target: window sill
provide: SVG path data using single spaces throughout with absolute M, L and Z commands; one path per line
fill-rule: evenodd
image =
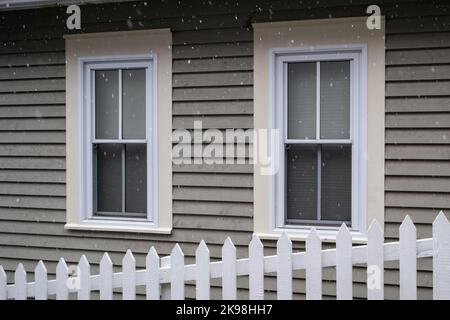
M 156 227 L 154 223 L 148 222 L 121 221 L 116 221 L 110 220 L 106 221 L 94 220 L 85 220 L 79 223 L 69 223 L 65 224 L 64 228 L 68 230 L 76 230 L 99 231 L 124 232 L 133 233 L 165 234 L 171 234 L 173 228 L 169 227 Z
M 305 227 L 303 228 L 276 228 L 269 232 L 255 232 L 261 239 L 272 240 L 278 240 L 284 231 L 292 241 L 305 241 L 307 238 L 312 228 L 310 227 Z M 316 231 L 322 242 L 327 243 L 335 243 L 337 235 L 339 228 L 332 228 L 322 229 L 319 227 L 315 227 Z M 355 231 L 349 230 L 352 237 L 352 242 L 355 244 L 367 244 L 367 236 L 363 233 L 359 231 Z

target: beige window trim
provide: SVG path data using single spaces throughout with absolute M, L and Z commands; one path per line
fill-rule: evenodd
M 274 109 L 273 92 L 273 54 L 276 49 L 293 49 L 306 50 L 326 46 L 365 45 L 367 49 L 367 93 L 365 97 L 367 120 L 360 126 L 365 126 L 367 140 L 365 144 L 366 148 L 365 159 L 365 209 L 363 230 L 356 230 L 352 232 L 353 240 L 359 242 L 365 242 L 367 228 L 374 218 L 383 226 L 384 222 L 384 185 L 385 89 L 385 30 L 383 18 L 380 30 L 369 30 L 366 25 L 367 16 L 366 17 L 348 18 L 261 23 L 254 24 L 254 122 L 256 130 L 260 129 L 275 128 L 270 115 Z M 293 239 L 304 240 L 307 233 L 307 228 L 281 228 L 276 226 L 275 197 L 273 190 L 274 177 L 269 175 L 262 175 L 262 166 L 255 161 L 254 168 L 254 232 L 263 238 L 274 239 L 278 238 L 282 232 L 287 232 Z M 331 232 L 318 229 L 320 235 L 324 241 L 335 241 L 337 228 Z
M 65 35 L 66 46 L 66 115 L 67 213 L 66 229 L 155 233 L 169 234 L 172 229 L 172 166 L 171 156 L 172 116 L 172 35 L 169 29 L 150 30 L 69 35 Z M 111 220 L 105 221 L 87 218 L 84 204 L 86 195 L 83 186 L 83 142 L 82 123 L 84 118 L 83 113 L 82 88 L 83 84 L 82 65 L 84 59 L 126 56 L 147 56 L 153 57 L 156 84 L 155 88 L 156 132 L 156 175 L 154 187 L 157 191 L 156 208 L 153 213 L 153 221 L 119 221 Z

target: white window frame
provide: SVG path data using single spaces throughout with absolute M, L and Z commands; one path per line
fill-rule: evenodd
M 360 158 L 366 168 L 365 172 L 361 171 L 365 181 L 358 190 L 360 203 L 366 206 L 361 209 L 362 220 L 358 222 L 360 230 L 351 230 L 352 241 L 360 243 L 367 243 L 367 228 L 375 218 L 383 229 L 384 221 L 385 201 L 384 196 L 385 166 L 385 19 L 381 16 L 381 28 L 373 30 L 366 28 L 367 16 L 360 17 L 270 22 L 253 24 L 254 40 L 254 130 L 275 129 L 274 116 L 275 91 L 273 86 L 275 67 L 274 53 L 285 54 L 294 53 L 315 54 L 319 51 L 344 51 L 361 50 L 362 79 L 365 87 L 361 89 L 365 115 L 360 113 L 362 133 L 357 136 L 365 143 L 360 145 L 367 150 L 360 151 Z M 264 239 L 278 239 L 284 231 L 294 240 L 304 241 L 311 227 L 299 228 L 281 227 L 277 225 L 275 185 L 273 176 L 267 174 L 267 164 L 254 161 L 254 232 Z M 319 235 L 324 242 L 336 242 L 337 229 L 328 230 L 316 228 Z M 282 142 L 280 133 L 277 142 Z M 279 143 L 274 148 L 283 145 Z
M 89 33 L 65 35 L 66 71 L 66 174 L 67 188 L 65 229 L 74 230 L 159 234 L 171 234 L 173 225 L 172 207 L 172 74 L 172 34 L 169 28 L 131 31 Z M 88 209 L 87 199 L 92 202 L 92 192 L 86 196 L 86 180 L 92 186 L 92 176 L 86 179 L 87 160 L 93 159 L 85 154 L 87 137 L 85 128 L 87 115 L 85 95 L 86 91 L 84 76 L 85 63 L 108 63 L 121 64 L 125 62 L 151 63 L 153 71 L 151 79 L 152 101 L 147 106 L 152 108 L 153 119 L 146 124 L 151 130 L 153 164 L 147 170 L 153 170 L 153 178 L 147 180 L 153 182 L 152 200 L 148 199 L 149 215 L 144 219 L 91 218 L 93 214 Z
M 329 46 L 319 46 L 306 49 L 302 48 L 290 48 L 272 49 L 270 53 L 272 62 L 271 90 L 274 98 L 271 109 L 272 128 L 280 129 L 281 149 L 279 160 L 279 172 L 271 179 L 274 209 L 271 215 L 272 224 L 276 233 L 287 229 L 291 232 L 306 235 L 311 228 L 311 224 L 305 225 L 287 223 L 286 211 L 285 176 L 285 144 L 309 144 L 320 145 L 326 143 L 351 145 L 352 166 L 351 193 L 351 225 L 350 230 L 354 232 L 361 232 L 366 224 L 366 178 L 365 174 L 366 170 L 365 156 L 366 152 L 366 128 L 362 125 L 366 119 L 366 100 L 367 48 L 366 44 L 355 44 L 351 45 Z M 343 60 L 350 61 L 350 139 L 320 139 L 320 122 L 316 126 L 316 139 L 288 139 L 287 132 L 288 127 L 287 112 L 287 63 L 299 62 L 342 61 Z M 326 226 L 323 222 L 313 226 L 326 236 L 335 234 L 339 226 Z M 320 64 L 316 62 L 317 70 L 317 95 L 320 95 Z M 316 122 L 320 117 L 320 99 L 316 99 Z
M 157 175 L 156 166 L 157 162 L 156 135 L 154 128 L 156 128 L 156 88 L 155 55 L 136 55 L 134 56 L 97 57 L 81 58 L 80 63 L 83 69 L 83 91 L 85 116 L 81 130 L 84 134 L 83 144 L 84 162 L 83 185 L 85 189 L 82 193 L 86 203 L 84 220 L 91 220 L 101 224 L 113 224 L 118 223 L 122 224 L 139 223 L 145 222 L 153 226 L 157 225 L 157 188 L 153 187 L 157 184 Z M 93 199 L 95 192 L 93 188 L 93 145 L 106 142 L 122 144 L 133 143 L 146 143 L 147 161 L 147 209 L 146 218 L 141 218 L 121 216 L 95 216 Z M 122 139 L 122 69 L 137 69 L 135 68 L 146 69 L 146 99 L 145 103 L 146 121 L 146 134 L 145 139 Z M 119 104 L 118 115 L 119 139 L 95 139 L 95 91 L 94 70 L 118 70 L 119 76 Z

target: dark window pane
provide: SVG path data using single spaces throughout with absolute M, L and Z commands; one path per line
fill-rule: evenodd
M 119 127 L 118 118 L 119 101 L 118 86 L 119 81 L 118 74 L 118 70 L 99 70 L 95 72 L 95 130 L 97 139 L 114 139 L 118 138 L 118 131 Z
M 126 205 L 125 211 L 129 213 L 147 213 L 147 169 L 146 144 L 126 144 L 126 181 L 125 185 Z
M 323 220 L 351 221 L 351 146 L 347 145 L 332 146 L 330 145 L 324 145 L 322 149 L 321 196 L 321 215 Z
M 332 62 L 320 62 L 320 113 L 321 123 L 320 130 L 321 132 L 320 137 L 323 139 L 348 139 L 350 136 L 350 61 L 334 61 Z
M 294 219 L 297 220 L 317 220 L 317 146 L 309 146 L 289 145 L 286 151 L 286 174 L 287 216 L 288 220 Z
M 308 63 L 288 63 L 288 139 L 316 139 L 316 62 Z
M 96 203 L 97 211 L 102 212 L 122 212 L 122 145 L 118 144 L 100 144 L 94 146 L 94 203 Z
M 146 115 L 145 111 L 146 101 L 146 94 L 145 90 L 146 84 L 145 73 L 145 69 L 131 69 L 122 71 L 122 81 L 123 85 L 122 90 L 123 98 L 122 102 L 123 114 L 123 139 L 144 139 L 146 134 L 145 130 L 146 122 Z

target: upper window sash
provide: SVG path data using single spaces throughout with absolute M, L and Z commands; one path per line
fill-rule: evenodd
M 90 93 L 90 108 L 91 120 L 90 124 L 91 128 L 91 143 L 147 143 L 150 137 L 152 126 L 152 116 L 150 108 L 152 96 L 150 98 L 148 93 L 152 92 L 152 72 L 153 62 L 147 58 L 146 60 L 140 61 L 126 61 L 91 63 L 87 62 L 86 65 L 85 75 L 86 75 L 85 81 Z M 122 115 L 123 107 L 122 74 L 124 69 L 145 69 L 146 86 L 145 88 L 146 94 L 145 111 L 146 117 L 145 139 L 123 139 L 123 122 Z M 95 79 L 95 72 L 100 70 L 118 70 L 119 74 L 118 91 L 119 96 L 118 123 L 118 138 L 112 139 L 100 139 L 96 138 L 96 128 Z
M 283 124 L 278 123 L 278 128 L 282 128 L 283 136 L 283 142 L 287 144 L 352 144 L 354 141 L 353 134 L 354 136 L 354 109 L 358 98 L 355 90 L 358 90 L 356 81 L 359 77 L 357 74 L 359 68 L 355 68 L 355 63 L 358 67 L 360 63 L 360 52 L 351 52 L 325 51 L 321 53 L 306 51 L 307 52 L 276 54 L 276 75 L 277 79 L 284 79 L 276 82 L 276 90 L 282 94 L 282 100 L 278 100 L 277 104 L 281 103 L 281 107 L 279 104 L 279 109 L 283 110 Z M 325 139 L 320 139 L 320 98 L 316 102 L 316 133 L 314 138 L 310 139 L 293 139 L 288 137 L 288 74 L 287 69 L 288 63 L 315 62 L 342 61 L 344 60 L 350 61 L 350 112 L 349 131 L 350 129 L 349 139 L 333 139 L 329 138 Z M 317 84 L 316 88 L 318 97 L 320 90 L 320 64 L 317 64 Z

